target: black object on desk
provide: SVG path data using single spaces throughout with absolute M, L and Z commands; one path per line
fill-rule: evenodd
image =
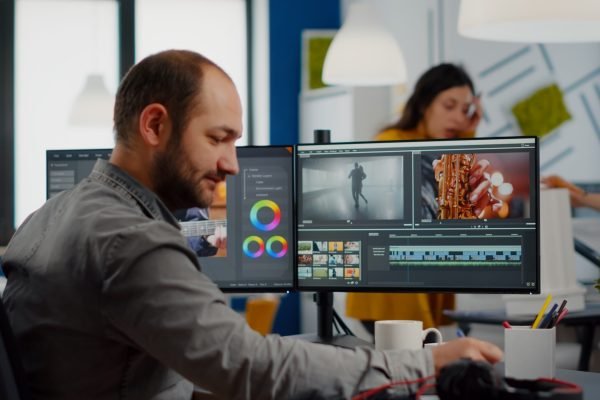
M 572 220 L 575 251 L 600 268 L 600 241 L 598 240 L 600 237 L 600 218 L 575 218 Z M 600 212 L 594 212 L 599 216 Z
M 599 253 L 590 247 L 582 241 L 574 237 L 574 244 L 576 252 L 584 257 L 598 267 L 600 267 L 600 253 Z
M 573 382 L 543 378 L 531 380 L 527 379 L 517 379 L 505 376 L 501 369 L 497 368 L 486 362 L 467 359 L 461 359 L 442 367 L 436 382 L 436 391 L 440 399 L 445 400 L 480 399 L 496 399 L 501 400 L 505 399 L 518 400 L 544 399 L 565 400 L 583 400 L 583 387 Z
M 466 360 L 460 360 L 452 364 L 447 365 L 440 373 L 435 384 L 438 395 L 428 395 L 427 398 L 436 399 L 495 399 L 499 400 L 506 399 L 516 400 L 523 399 L 571 400 L 576 399 L 595 400 L 600 392 L 600 374 L 562 369 L 557 369 L 555 380 L 521 380 L 504 377 L 504 363 L 499 363 L 492 367 L 488 363 Z M 400 400 L 415 399 L 414 394 L 399 394 L 394 391 L 393 386 L 389 389 L 376 392 L 369 396 L 368 400 Z M 340 396 L 325 397 L 316 392 L 309 392 L 296 395 L 292 400 L 340 400 Z M 480 368 L 460 371 L 453 368 L 461 364 Z M 579 388 L 572 388 L 575 384 Z
M 575 327 L 578 331 L 578 339 L 581 345 L 581 350 L 578 363 L 578 370 L 583 371 L 588 371 L 590 358 L 594 342 L 594 331 L 596 326 L 600 324 L 600 304 L 586 304 L 585 310 L 567 313 L 560 325 L 567 325 Z M 470 324 L 476 323 L 502 326 L 502 321 L 507 321 L 512 325 L 531 325 L 534 320 L 535 316 L 507 316 L 505 310 L 475 311 L 454 311 L 446 310 L 442 313 L 448 317 L 457 322 L 460 328 L 468 335 L 470 330 Z

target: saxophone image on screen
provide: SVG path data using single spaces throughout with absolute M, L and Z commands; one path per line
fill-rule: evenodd
M 439 205 L 438 215 L 438 219 L 473 219 L 477 217 L 474 210 L 474 205 L 470 202 L 468 197 L 471 190 L 469 183 L 469 177 L 471 169 L 476 162 L 476 154 L 444 154 L 434 170 L 435 178 L 438 185 L 438 195 L 436 199 Z
M 441 220 L 448 219 L 469 219 L 508 218 L 510 210 L 510 203 L 513 193 L 513 185 L 505 180 L 503 173 L 499 170 L 492 167 L 486 158 L 480 158 L 475 154 L 442 154 L 434 164 L 434 176 L 437 183 L 438 194 L 435 199 L 438 205 L 437 219 Z

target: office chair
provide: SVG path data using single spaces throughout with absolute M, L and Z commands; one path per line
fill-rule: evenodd
M 12 330 L 10 326 L 7 314 L 1 299 L 0 300 L 0 399 L 13 400 L 31 400 L 30 392 L 25 384 L 25 376 L 20 357 Z

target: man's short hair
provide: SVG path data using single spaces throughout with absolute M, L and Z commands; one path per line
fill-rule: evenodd
M 205 70 L 207 66 L 215 67 L 231 80 L 227 74 L 217 65 L 207 58 L 195 52 L 184 50 L 167 50 L 147 57 L 132 67 L 127 73 L 121 82 L 117 91 L 114 110 L 114 127 L 116 142 L 130 145 L 136 132 L 140 114 L 145 107 L 153 103 L 159 103 L 167 109 L 172 125 L 174 139 L 179 140 L 181 133 L 188 124 L 191 110 L 197 105 L 196 98 L 201 89 Z

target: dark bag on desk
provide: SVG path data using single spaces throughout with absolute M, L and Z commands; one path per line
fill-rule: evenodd
M 582 400 L 584 395 L 581 387 L 573 383 L 551 379 L 542 378 L 534 380 L 523 380 L 499 376 L 489 363 L 464 359 L 450 364 L 442 369 L 436 383 L 436 390 L 440 400 L 486 399 L 495 400 L 534 400 L 538 399 L 557 400 Z

